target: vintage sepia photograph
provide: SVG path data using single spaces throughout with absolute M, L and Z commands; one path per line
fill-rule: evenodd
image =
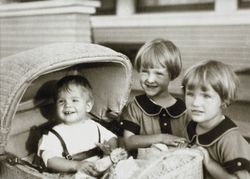
M 250 0 L 0 0 L 0 179 L 250 179 Z

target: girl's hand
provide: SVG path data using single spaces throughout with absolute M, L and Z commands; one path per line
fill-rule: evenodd
M 198 150 L 199 151 L 203 154 L 203 163 L 205 167 L 208 172 L 212 177 L 213 178 L 223 179 L 221 178 L 230 179 L 234 179 L 239 178 L 236 175 L 228 173 L 222 165 L 210 157 L 209 153 L 207 149 L 203 147 L 195 145 L 193 148 Z M 244 176 L 243 178 L 245 178 Z
M 80 171 L 80 172 L 82 171 L 87 174 L 91 176 L 96 176 L 100 175 L 100 172 L 97 171 L 95 167 L 95 164 L 91 162 L 87 161 L 79 161 L 76 167 L 77 172 Z
M 96 143 L 97 148 L 98 147 L 103 151 L 104 155 L 109 155 L 112 151 L 111 147 L 107 141 L 102 142 L 104 143 Z
M 161 134 L 161 142 L 164 144 L 176 147 L 181 146 L 185 146 L 186 140 L 185 138 L 178 137 L 173 135 L 167 134 Z

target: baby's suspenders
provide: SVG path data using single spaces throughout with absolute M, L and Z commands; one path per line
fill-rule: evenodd
M 62 154 L 65 159 L 70 160 L 76 160 L 78 161 L 83 160 L 89 158 L 93 156 L 98 156 L 102 157 L 103 155 L 103 153 L 100 148 L 96 147 L 87 151 L 78 153 L 73 155 L 70 155 L 67 148 L 65 143 L 59 133 L 52 129 L 48 130 L 53 133 L 59 140 L 60 141 L 63 148 L 63 152 Z M 18 165 L 16 164 L 22 165 L 26 165 L 35 169 L 39 171 L 40 172 L 53 172 L 46 168 L 41 158 L 36 155 L 35 156 L 33 162 L 31 163 L 27 161 L 15 156 L 11 156 L 7 157 L 7 162 L 12 165 Z M 99 127 L 97 125 L 98 133 L 98 141 L 100 144 L 101 140 L 101 135 Z
M 87 151 L 82 152 L 72 155 L 69 154 L 68 150 L 64 141 L 58 132 L 57 132 L 53 129 L 48 130 L 53 133 L 59 140 L 60 141 L 63 148 L 63 151 L 62 156 L 66 158 L 64 159 L 71 160 L 78 160 L 78 161 L 86 159 L 97 155 L 98 156 L 102 156 L 103 154 L 103 152 L 99 149 L 101 148 L 96 147 Z M 97 125 L 98 133 L 98 141 L 100 144 L 101 140 L 101 136 L 99 127 Z

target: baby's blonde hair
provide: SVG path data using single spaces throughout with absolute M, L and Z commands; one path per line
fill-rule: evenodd
M 146 42 L 139 50 L 136 56 L 134 64 L 136 70 L 139 72 L 141 68 L 152 68 L 158 65 L 162 66 L 167 68 L 170 79 L 171 80 L 175 79 L 180 74 L 182 67 L 181 55 L 180 51 L 176 45 L 172 42 L 168 40 L 160 39 L 154 39 L 154 40 Z
M 58 81 L 56 86 L 55 93 L 55 101 L 58 97 L 58 94 L 62 91 L 70 91 L 70 85 L 72 85 L 72 84 L 80 87 L 81 88 L 83 93 L 86 94 L 87 97 L 89 102 L 93 103 L 94 101 L 92 90 L 92 88 L 88 80 L 84 77 L 80 75 L 67 75 Z
M 234 72 L 230 67 L 230 66 L 221 62 L 213 60 L 209 60 L 211 61 L 205 61 L 203 62 L 193 66 L 188 69 L 185 74 L 182 83 L 184 91 L 184 93 L 186 89 L 194 88 L 198 86 L 202 87 L 206 87 L 207 85 L 211 85 L 214 90 L 218 93 L 222 101 L 223 102 L 227 105 L 229 105 L 232 101 L 236 99 L 237 89 L 239 84 L 239 80 L 237 76 Z

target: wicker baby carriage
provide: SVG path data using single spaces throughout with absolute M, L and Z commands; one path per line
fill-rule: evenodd
M 1 156 L 0 169 L 0 178 L 11 179 L 32 178 L 50 178 L 42 174 L 26 165 L 12 165 L 7 162 L 8 157 L 13 155 L 22 159 L 27 158 L 37 151 L 37 144 L 40 137 L 40 129 L 53 124 L 54 120 L 52 93 L 54 87 L 55 81 L 68 74 L 77 73 L 83 74 L 90 82 L 92 86 L 95 100 L 95 104 L 91 112 L 96 120 L 108 120 L 108 114 L 119 114 L 129 97 L 132 70 L 130 62 L 127 57 L 108 48 L 95 44 L 73 43 L 62 43 L 58 44 L 53 44 L 44 46 L 17 54 L 0 60 L 0 152 Z
M 138 158 L 134 160 L 131 156 L 126 160 L 122 160 L 116 165 L 112 167 L 109 173 L 109 179 L 161 179 L 203 179 L 203 168 L 202 164 L 203 156 L 199 150 L 190 148 L 172 148 L 165 151 L 162 151 L 154 147 L 144 148 L 139 149 L 138 154 Z
M 164 152 L 160 155 L 154 160 L 151 159 L 151 162 L 147 162 L 145 166 L 141 167 L 141 169 L 136 173 L 132 176 L 141 179 L 166 179 L 164 178 L 171 179 L 203 179 L 202 159 L 202 155 L 198 150 L 186 148 L 187 149 L 178 149 L 172 152 L 168 152 L 164 153 Z

